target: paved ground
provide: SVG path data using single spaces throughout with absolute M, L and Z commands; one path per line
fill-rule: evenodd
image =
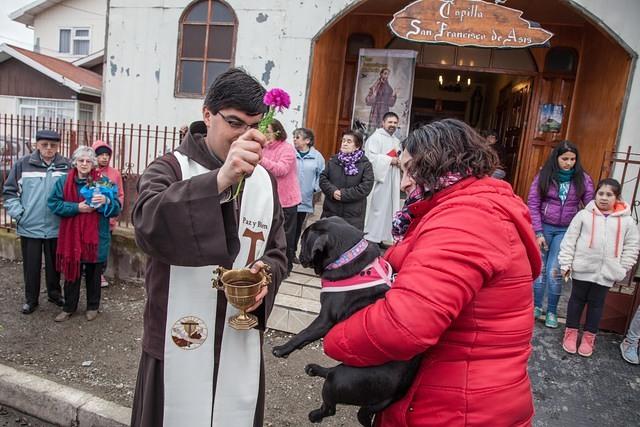
M 62 324 L 56 324 L 52 320 L 60 310 L 41 296 L 41 307 L 30 317 L 19 313 L 23 295 L 20 264 L 0 260 L 0 363 L 62 384 L 80 389 L 125 406 L 130 406 L 140 349 L 141 320 L 144 294 L 140 284 L 114 285 L 105 290 L 101 314 L 95 322 L 88 322 L 83 318 L 84 293 L 81 298 L 79 315 Z M 603 333 L 598 336 L 594 357 L 587 359 L 565 353 L 561 347 L 562 329 L 547 329 L 540 320 L 536 325 L 530 367 L 536 412 L 535 427 L 573 427 L 640 426 L 640 366 L 629 365 L 620 358 L 618 348 L 621 336 Z M 306 377 L 302 368 L 309 362 L 332 365 L 332 361 L 323 355 L 320 343 L 315 343 L 283 360 L 274 358 L 269 351 L 272 346 L 283 343 L 290 335 L 270 330 L 265 338 L 265 360 L 267 371 L 267 393 L 266 426 L 281 427 L 295 427 L 311 425 L 306 420 L 307 413 L 319 406 L 322 379 Z M 354 407 L 340 407 L 336 415 L 321 425 L 326 427 L 357 426 Z M 3 415 L 0 410 L 0 427 L 20 425 L 20 415 Z M 86 361 L 92 361 L 91 366 L 81 366 Z M 36 421 L 32 425 L 50 426 Z
M 55 427 L 54 425 L 34 418 L 22 413 L 16 411 L 10 408 L 0 406 L 0 427 Z

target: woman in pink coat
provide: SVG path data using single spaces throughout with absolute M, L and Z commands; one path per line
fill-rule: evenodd
M 497 427 L 530 426 L 534 414 L 530 381 L 527 372 L 533 327 L 531 283 L 540 272 L 541 262 L 527 207 L 507 183 L 489 177 L 499 163 L 496 154 L 472 128 L 459 120 L 445 119 L 416 129 L 403 143 L 401 166 L 404 174 L 401 185 L 408 197 L 404 207 L 393 219 L 393 233 L 396 243 L 384 255 L 398 276 L 384 298 L 368 306 L 334 327 L 324 339 L 324 348 L 327 355 L 348 365 L 362 367 L 409 359 L 422 354 L 421 367 L 410 389 L 404 397 L 389 406 L 376 416 L 376 425 L 385 427 L 418 426 L 488 426 Z
M 273 120 L 268 129 L 266 136 L 268 142 L 263 151 L 263 157 L 260 164 L 275 176 L 277 184 L 278 195 L 285 217 L 284 226 L 287 243 L 288 272 L 291 272 L 296 251 L 295 244 L 295 237 L 297 214 L 297 207 L 301 200 L 301 193 L 298 179 L 297 168 L 296 151 L 294 147 L 286 141 L 287 137 L 285 129 L 278 120 Z

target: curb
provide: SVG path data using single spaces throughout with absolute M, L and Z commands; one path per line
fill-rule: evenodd
M 61 426 L 86 427 L 128 427 L 131 416 L 131 409 L 118 405 L 85 392 L 53 382 L 31 374 L 25 373 L 4 365 L 0 364 L 0 404 L 8 406 L 27 414 Z

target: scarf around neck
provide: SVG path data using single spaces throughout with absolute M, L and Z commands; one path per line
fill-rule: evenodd
M 558 182 L 559 183 L 563 183 L 571 181 L 575 173 L 575 169 L 572 169 L 567 171 L 560 169 L 555 174 L 555 178 Z
M 395 243 L 401 241 L 409 228 L 414 217 L 410 210 L 410 206 L 420 201 L 424 200 L 427 196 L 431 196 L 436 192 L 446 188 L 456 183 L 462 179 L 462 176 L 458 173 L 449 173 L 439 179 L 436 191 L 432 192 L 428 189 L 418 184 L 415 189 L 409 194 L 401 210 L 396 212 L 392 221 L 392 235 Z
M 359 149 L 351 153 L 338 152 L 338 161 L 342 164 L 344 171 L 345 175 L 350 176 L 357 175 L 358 171 L 356 164 L 364 155 L 364 150 Z
M 64 274 L 65 280 L 73 282 L 80 277 L 81 261 L 96 263 L 97 259 L 99 237 L 98 233 L 99 215 L 97 211 L 89 213 L 79 213 L 74 216 L 61 218 L 56 255 L 56 267 L 58 271 Z M 83 201 L 76 184 L 78 178 L 77 169 L 73 168 L 68 174 L 63 189 L 63 201 L 78 203 Z M 99 173 L 94 169 L 90 175 L 95 183 L 99 178 Z

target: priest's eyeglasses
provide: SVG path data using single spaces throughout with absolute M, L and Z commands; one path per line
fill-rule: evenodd
M 238 118 L 234 117 L 228 117 L 224 115 L 219 111 L 217 112 L 222 118 L 232 129 L 244 132 L 250 129 L 258 129 L 259 126 L 259 122 L 252 124 L 248 124 L 242 120 Z

